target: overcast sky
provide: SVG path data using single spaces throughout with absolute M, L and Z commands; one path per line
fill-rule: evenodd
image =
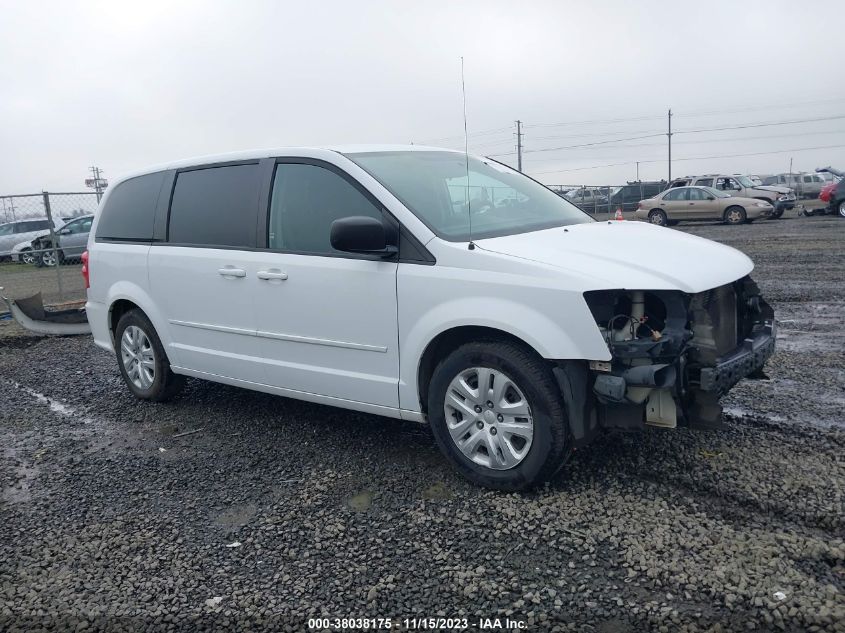
M 643 180 L 667 177 L 666 135 L 666 110 L 673 108 L 673 175 L 720 171 L 762 174 L 787 171 L 792 157 L 796 172 L 828 164 L 845 168 L 845 90 L 835 29 L 845 23 L 845 2 L 562 2 L 321 1 L 16 2 L 1 0 L 0 35 L 0 194 L 83 190 L 88 165 L 98 164 L 109 177 L 154 163 L 196 155 L 259 147 L 348 143 L 422 143 L 463 147 L 459 57 L 465 56 L 470 149 L 515 164 L 514 119 L 525 122 L 525 171 L 548 183 L 614 184 L 636 178 L 636 160 Z M 759 126 L 723 131 L 686 132 L 744 125 Z M 826 119 L 790 125 L 764 125 L 805 119 Z

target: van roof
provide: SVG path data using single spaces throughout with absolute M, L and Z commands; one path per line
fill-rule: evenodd
M 127 179 L 164 170 L 185 168 L 213 163 L 253 160 L 285 155 L 317 157 L 321 154 L 333 153 L 348 154 L 371 152 L 422 151 L 440 151 L 462 153 L 457 150 L 430 146 L 407 144 L 349 144 L 351 145 L 321 146 L 293 146 L 247 150 L 198 156 L 150 166 L 124 174 L 114 180 L 112 187 Z

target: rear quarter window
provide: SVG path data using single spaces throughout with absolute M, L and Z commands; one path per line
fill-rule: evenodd
M 176 244 L 231 247 L 256 247 L 258 204 L 260 185 L 260 172 L 258 163 L 252 164 L 211 167 L 181 172 L 177 176 L 170 208 L 168 231 L 168 242 Z
M 97 226 L 96 239 L 151 242 L 153 238 L 153 230 L 156 207 L 160 190 L 165 176 L 164 171 L 125 180 L 116 186 L 107 199 Z

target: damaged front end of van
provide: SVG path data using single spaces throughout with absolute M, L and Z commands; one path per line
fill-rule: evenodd
M 765 378 L 762 368 L 775 349 L 776 327 L 772 307 L 762 298 L 758 286 L 747 276 L 734 282 L 693 294 L 675 290 L 601 290 L 584 292 L 584 297 L 611 354 L 610 361 L 590 361 L 584 377 L 586 397 L 577 402 L 569 417 L 576 445 L 589 440 L 598 428 L 634 430 L 649 425 L 668 428 L 684 425 L 697 428 L 718 428 L 722 422 L 719 398 L 743 378 Z M 562 363 L 554 370 L 564 394 L 579 392 L 571 382 L 579 379 L 571 366 Z

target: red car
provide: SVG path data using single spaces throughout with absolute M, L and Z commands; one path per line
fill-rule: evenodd
M 826 203 L 830 203 L 834 190 L 838 184 L 836 182 L 832 182 L 823 186 L 823 187 L 819 195 L 819 199 Z

